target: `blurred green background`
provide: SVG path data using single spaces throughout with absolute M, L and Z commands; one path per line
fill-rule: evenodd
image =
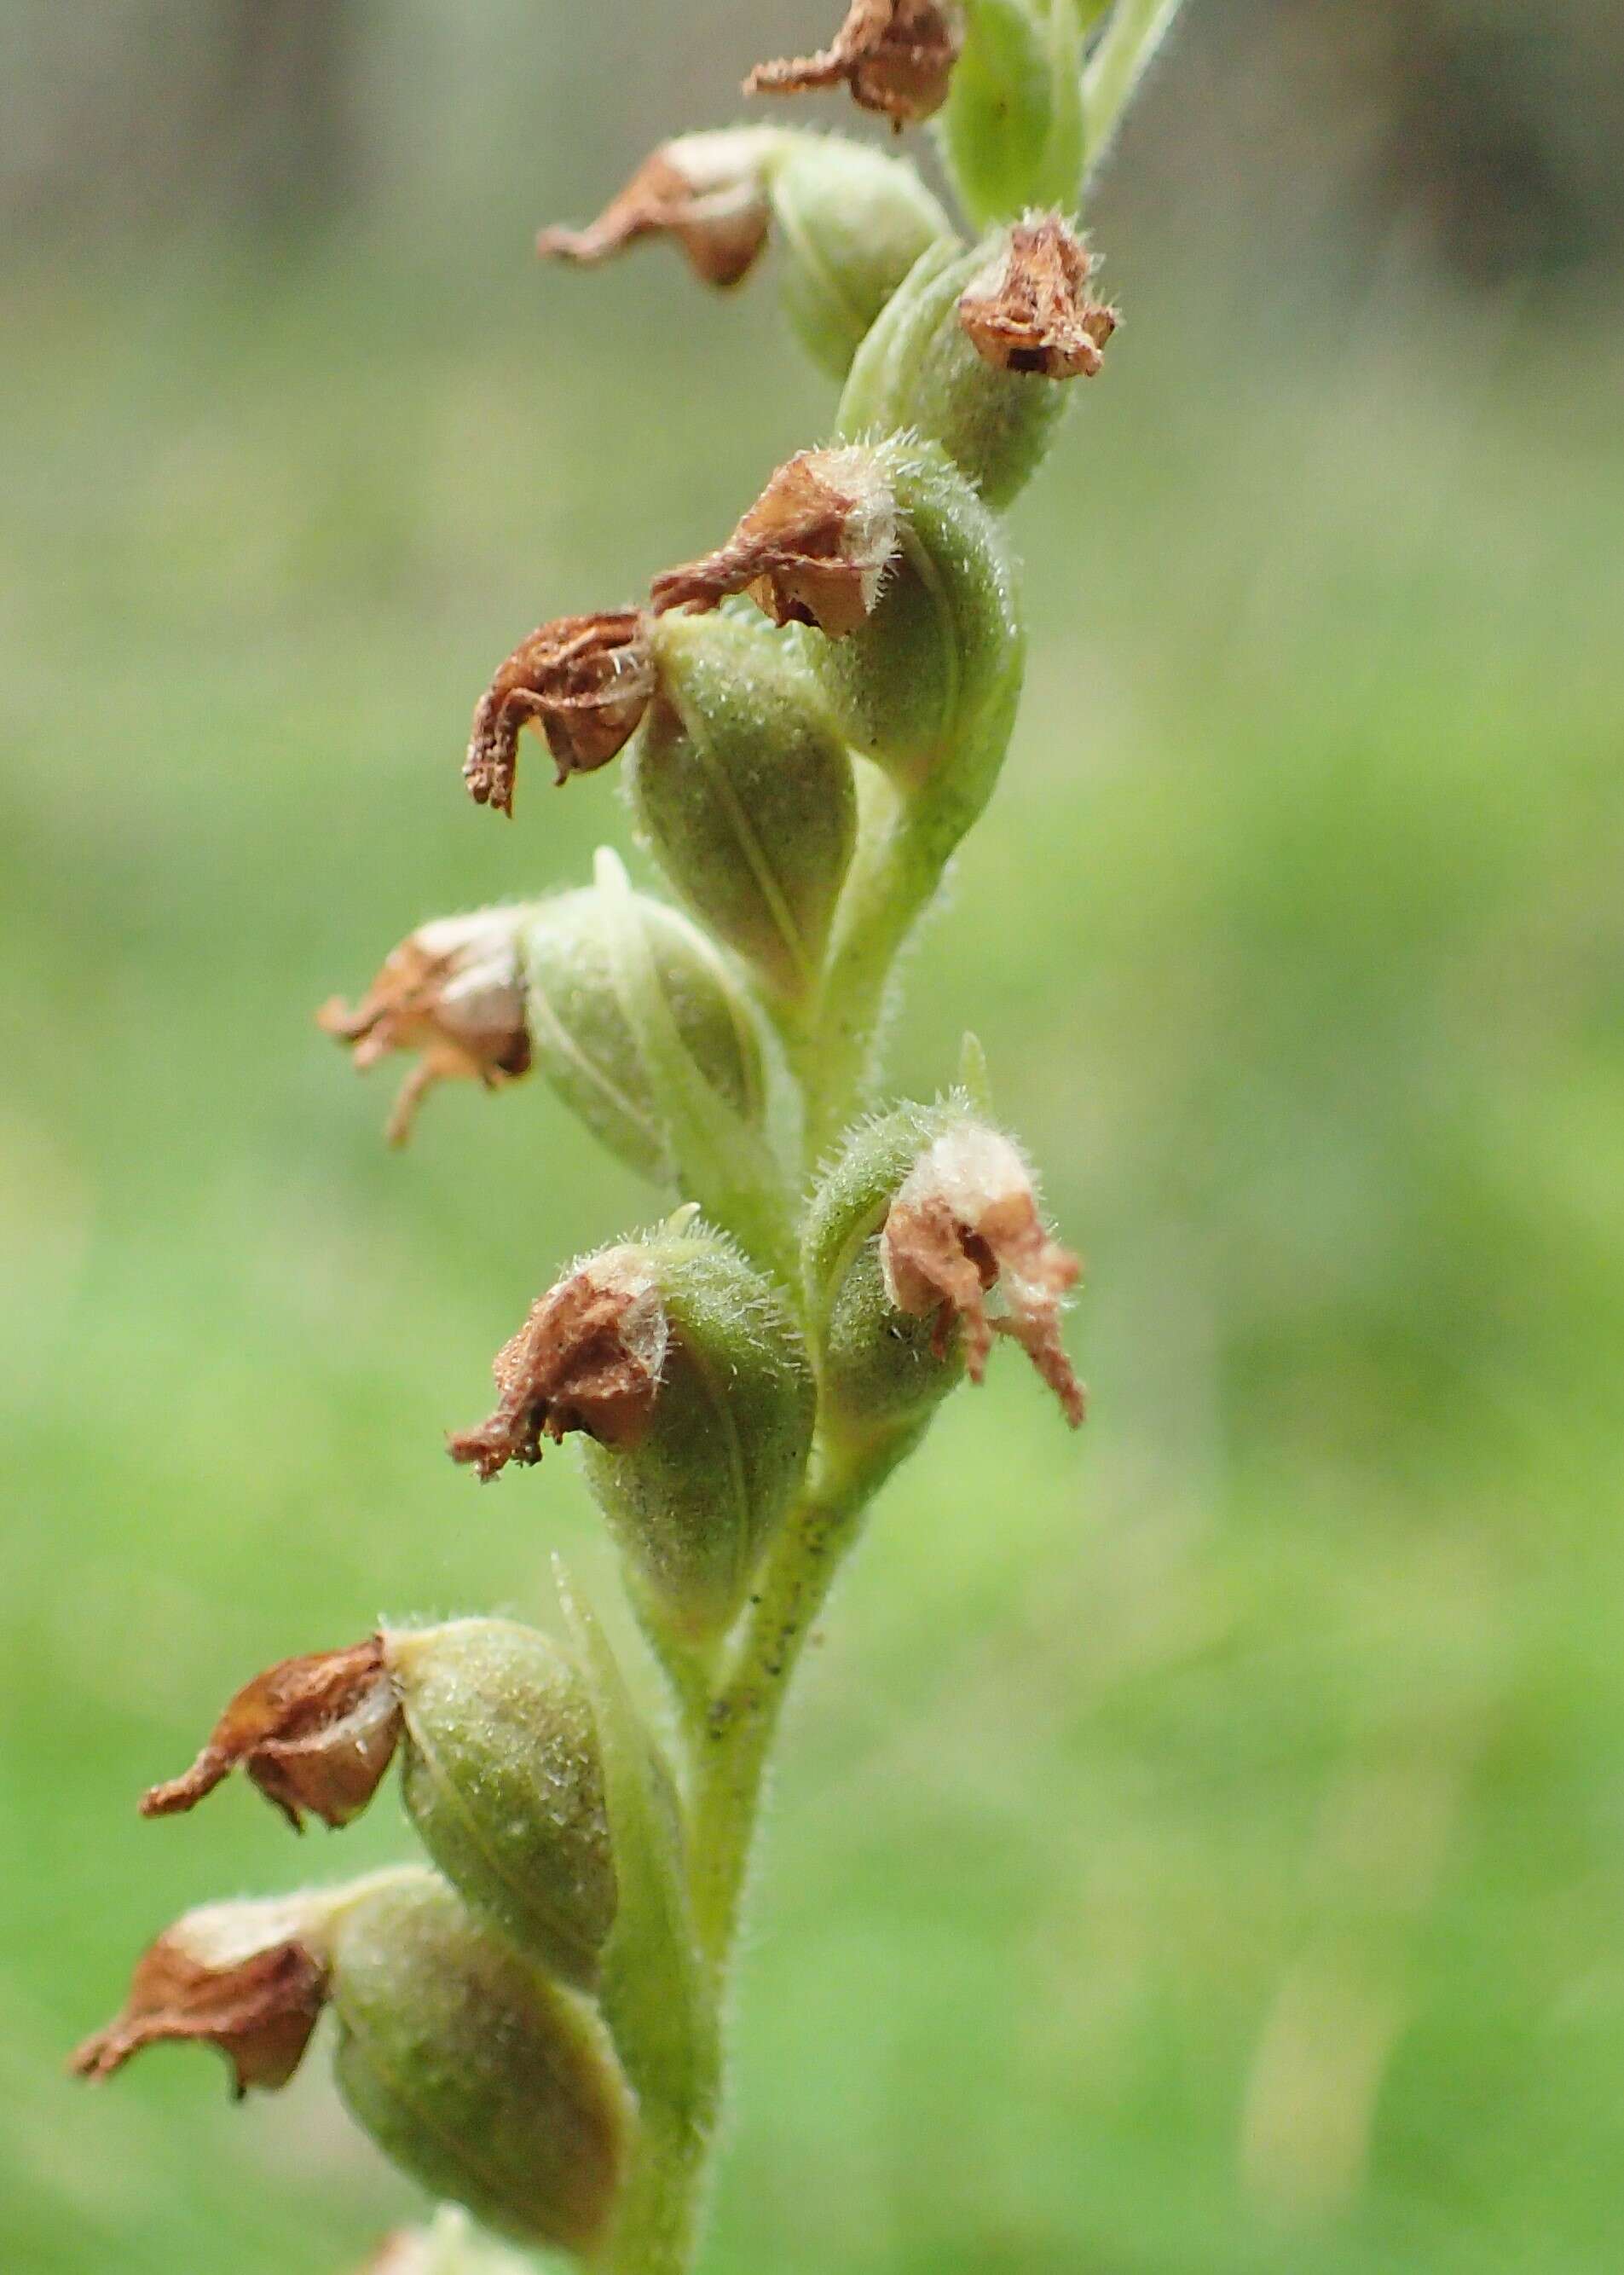
M 933 1086 L 973 1025 L 1091 1275 L 1073 1329 L 1095 1410 L 1076 1442 L 1013 1362 L 953 1404 L 880 1509 L 792 1715 L 739 1998 L 737 2097 L 707 2266 L 714 2275 L 1582 2275 L 1624 2253 L 1624 34 L 1605 0 L 1549 12 L 1484 0 L 1194 0 L 1090 212 L 1127 325 L 1018 518 L 1034 640 L 1029 698 L 1003 790 L 915 956 L 897 1080 Z M 173 1826 L 133 1815 L 250 1670 L 397 1615 L 496 1606 L 547 1616 L 552 1548 L 611 1583 L 570 1458 L 481 1494 L 440 1455 L 440 1432 L 484 1410 L 488 1356 L 562 1258 L 650 1208 L 539 1088 L 436 1095 L 404 1158 L 381 1146 L 389 1081 L 358 1084 L 310 1017 L 424 916 L 583 877 L 594 843 L 628 835 L 610 775 L 551 795 L 534 754 L 511 828 L 467 805 L 457 773 L 471 700 L 510 642 L 546 615 L 614 604 L 721 535 L 774 463 L 824 428 L 832 399 L 780 335 L 769 280 L 713 300 L 660 248 L 587 279 L 533 269 L 533 224 L 589 213 L 662 131 L 732 116 L 742 68 L 827 28 L 810 0 L 691 5 L 141 0 L 87 11 L 7 0 L 0 88 L 0 868 L 5 1532 L 0 1552 L 0 2265 L 20 2275 L 336 2275 L 415 2201 L 342 2117 L 318 2060 L 284 2096 L 231 2111 L 214 2064 L 164 2052 L 94 2096 L 62 2078 L 64 2052 L 116 2004 L 136 1947 L 185 1904 L 404 1852 L 393 1806 L 310 1855 L 244 1789 Z

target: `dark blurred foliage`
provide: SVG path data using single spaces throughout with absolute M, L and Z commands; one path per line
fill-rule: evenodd
M 0 211 L 12 229 L 49 242 L 88 228 L 125 234 L 191 217 L 279 231 L 389 210 L 402 146 L 416 145 L 412 177 L 425 200 L 454 202 L 476 149 L 495 166 L 512 163 L 522 137 L 484 131 L 508 119 L 548 142 L 587 115 L 647 128 L 724 117 L 734 101 L 730 59 L 809 36 L 818 10 L 784 1 L 711 0 L 681 11 L 622 4 L 593 11 L 589 29 L 563 0 L 499 0 L 470 12 L 403 0 L 110 0 L 90 11 L 44 0 L 10 0 L 10 66 L 0 79 Z M 1190 10 L 1170 139 L 1199 149 L 1220 189 L 1264 164 L 1277 182 L 1336 164 L 1343 211 L 1385 228 L 1397 217 L 1446 267 L 1473 283 L 1564 273 L 1616 255 L 1624 232 L 1624 11 L 1609 0 L 1569 0 L 1554 11 L 1513 0 L 1235 0 Z M 1215 146 L 1212 119 L 1245 127 L 1249 88 L 1268 105 L 1267 125 Z

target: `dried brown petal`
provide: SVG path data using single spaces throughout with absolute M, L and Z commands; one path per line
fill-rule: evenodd
M 96 2081 L 110 2075 L 143 2047 L 167 2040 L 198 2040 L 216 2045 L 230 2063 L 238 2098 L 253 2086 L 273 2090 L 285 2083 L 298 2067 L 325 2001 L 328 1966 L 297 1933 L 302 1906 L 296 1898 L 276 1903 L 218 1905 L 189 1914 L 152 1944 L 136 1964 L 125 2008 L 113 2022 L 85 2042 L 70 2060 L 73 2073 Z
M 151 1788 L 140 1804 L 144 1817 L 186 1812 L 239 1765 L 299 1832 L 303 1808 L 336 1827 L 365 1808 L 388 1769 L 400 1730 L 400 1704 L 385 1667 L 381 1638 L 374 1636 L 347 1649 L 288 1659 L 257 1675 L 232 1697 L 193 1766 L 183 1777 Z
M 679 245 L 701 280 L 721 288 L 742 280 L 762 251 L 770 224 L 770 208 L 765 187 L 765 162 L 778 138 L 770 133 L 746 128 L 693 134 L 663 144 L 646 159 L 597 220 L 581 231 L 556 226 L 541 230 L 536 241 L 539 254 L 590 264 L 611 258 L 641 238 L 665 234 Z
M 746 591 L 777 624 L 813 624 L 833 639 L 856 631 L 872 610 L 897 543 L 897 520 L 893 494 L 871 454 L 858 448 L 801 451 L 779 469 L 722 548 L 699 560 L 661 574 L 651 589 L 656 614 L 684 605 L 712 609 L 728 594 Z
M 638 1251 L 616 1249 L 594 1259 L 536 1301 L 524 1326 L 499 1352 L 492 1367 L 500 1401 L 487 1422 L 447 1441 L 453 1460 L 473 1466 L 487 1482 L 511 1461 L 528 1467 L 540 1460 L 542 1437 L 557 1441 L 576 1430 L 609 1446 L 635 1444 L 647 1426 L 659 1386 L 667 1336 L 666 1315 L 652 1275 Z
M 521 911 L 495 909 L 426 924 L 391 953 L 362 1001 L 353 1008 L 334 997 L 315 1016 L 323 1031 L 351 1045 L 357 1070 L 365 1071 L 396 1048 L 421 1054 L 397 1099 L 386 1129 L 390 1144 L 404 1143 L 422 1098 L 438 1080 L 472 1077 L 490 1088 L 526 1073 L 532 1061 L 518 949 Z
M 476 708 L 463 775 L 474 800 L 512 816 L 519 732 L 527 725 L 539 729 L 546 737 L 561 786 L 572 774 L 593 771 L 611 761 L 635 731 L 653 689 L 653 672 L 644 618 L 638 612 L 615 612 L 557 619 L 538 628 L 502 662 Z
M 895 129 L 930 117 L 946 101 L 963 42 L 956 11 L 939 0 L 854 0 L 829 47 L 810 57 L 758 64 L 744 83 L 746 94 L 789 94 L 847 84 L 858 106 L 890 117 Z
M 1006 1138 L 970 1122 L 941 1137 L 922 1157 L 895 1195 L 881 1236 L 881 1261 L 888 1294 L 896 1308 L 916 1318 L 935 1315 L 934 1342 L 940 1356 L 956 1319 L 963 1325 L 967 1368 L 973 1380 L 981 1382 L 994 1332 L 1008 1334 L 1022 1344 L 1075 1428 L 1084 1419 L 1084 1397 L 1059 1334 L 1062 1300 L 1081 1273 L 1078 1259 L 1048 1236 L 1042 1222 L 1030 1175 L 1017 1149 Z M 1008 1308 L 997 1317 L 989 1317 L 985 1296 L 997 1283 Z
M 999 369 L 1060 380 L 1077 375 L 1093 377 L 1102 367 L 1103 351 L 1117 324 L 1115 310 L 1090 298 L 1087 287 L 1091 263 L 1087 248 L 1059 215 L 1029 217 L 1010 230 L 1007 246 L 963 292 L 958 303 L 960 321 L 980 356 Z

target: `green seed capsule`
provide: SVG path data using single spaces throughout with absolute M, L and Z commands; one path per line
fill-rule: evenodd
M 403 1775 L 404 1804 L 431 1856 L 467 1901 L 495 1922 L 520 1948 L 565 1981 L 589 1988 L 616 1911 L 616 1885 L 593 1716 L 577 1669 L 546 1636 L 510 1621 L 471 1619 L 427 1629 L 384 1631 L 382 1657 L 404 1712 Z
M 940 445 L 993 507 L 1003 508 L 1018 494 L 1047 452 L 1073 391 L 1032 364 L 1004 368 L 987 359 L 973 341 L 959 312 L 962 297 L 979 284 L 1001 253 L 997 238 L 967 253 L 951 246 L 933 246 L 922 256 L 866 336 L 853 362 L 838 414 L 838 431 L 847 437 L 909 429 Z
M 616 1539 L 659 1611 L 679 1630 L 699 1638 L 722 1631 L 738 1613 L 758 1563 L 804 1471 L 813 1417 L 813 1382 L 801 1339 L 779 1295 L 723 1242 L 692 1235 L 661 1238 L 636 1251 L 653 1275 L 666 1321 L 665 1355 L 647 1435 L 624 1447 L 588 1442 L 584 1452 L 588 1478 Z
M 947 164 L 966 209 L 979 226 L 1016 216 L 1031 207 L 1072 203 L 1077 196 L 1084 164 L 1081 48 L 1076 0 L 1035 6 L 1031 0 L 965 0 L 965 39 L 936 128 Z
M 910 164 L 837 138 L 791 132 L 783 134 L 767 170 L 771 206 L 782 250 L 782 299 L 791 326 L 815 362 L 836 379 L 844 379 L 861 339 L 925 248 L 953 234 L 948 215 Z
M 332 1931 L 329 1997 L 339 2028 L 334 2066 L 341 2091 L 353 2115 L 389 2157 L 435 2195 L 465 2205 L 487 2226 L 520 2242 L 587 2253 L 601 2238 L 614 2210 L 631 2118 L 626 2089 L 605 2032 L 587 2007 L 552 1984 L 462 1904 L 446 1883 L 426 1872 L 394 1875 L 347 1906 Z
M 703 934 L 678 913 L 641 895 L 610 896 L 594 888 L 569 892 L 540 905 L 528 922 L 521 941 L 523 978 L 533 1062 L 596 1137 L 628 1164 L 655 1182 L 671 1185 L 677 1178 L 661 1096 L 623 1002 L 615 927 L 627 922 L 638 923 L 680 1041 L 711 1088 L 746 1124 L 759 1129 L 765 1112 L 765 1084 L 760 1042 L 751 1008 L 738 986 Z
M 833 911 L 856 843 L 856 798 L 850 760 L 818 690 L 791 643 L 752 613 L 668 614 L 657 618 L 653 635 L 659 687 L 632 747 L 631 793 L 641 827 L 674 885 L 700 920 L 748 961 L 774 994 L 794 1001 L 811 988 L 820 968 Z
M 803 1249 L 809 1330 L 820 1352 L 823 1394 L 827 1418 L 857 1439 L 923 1424 L 939 1402 L 962 1379 L 964 1361 L 956 1335 L 940 1353 L 933 1346 L 933 1322 L 900 1314 L 887 1294 L 880 1258 L 880 1239 L 891 1204 L 916 1161 L 963 1111 L 955 1102 L 928 1107 L 907 1102 L 866 1122 L 852 1132 L 819 1186 L 805 1221 Z
M 1024 641 L 1014 565 L 999 525 L 965 479 L 936 450 L 888 442 L 874 448 L 873 460 L 885 467 L 897 511 L 898 547 L 872 614 L 843 639 L 818 644 L 814 666 L 842 730 L 855 747 L 883 767 L 908 796 L 927 790 L 951 843 L 977 817 L 991 792 L 1013 722 L 1023 669 Z
M 812 1372 L 801 1337 L 778 1290 L 721 1238 L 676 1224 L 642 1242 L 608 1249 L 586 1260 L 542 1297 L 495 1364 L 501 1402 L 484 1425 L 451 1439 L 450 1453 L 489 1479 L 509 1463 L 533 1464 L 544 1438 L 582 1432 L 589 1479 L 648 1610 L 675 1630 L 699 1640 L 725 1629 L 737 1612 L 760 1556 L 801 1478 L 809 1451 L 814 1402 Z

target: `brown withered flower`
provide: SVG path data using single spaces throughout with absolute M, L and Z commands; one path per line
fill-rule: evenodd
M 765 178 L 767 163 L 780 140 L 773 130 L 739 128 L 690 134 L 661 145 L 640 166 L 595 222 L 579 231 L 556 225 L 541 230 L 535 242 L 539 254 L 589 265 L 610 259 L 642 238 L 664 235 L 678 245 L 701 281 L 724 289 L 739 282 L 754 264 L 767 241 L 771 218 Z
M 342 1825 L 365 1808 L 388 1770 L 402 1727 L 399 1700 L 385 1667 L 381 1638 L 375 1636 L 346 1649 L 287 1659 L 258 1674 L 231 1698 L 191 1769 L 184 1776 L 150 1789 L 140 1803 L 142 1816 L 157 1817 L 190 1810 L 238 1766 L 288 1818 L 295 1831 L 303 1831 L 301 1810 L 308 1810 L 331 1826 Z
M 526 1073 L 531 1062 L 531 1041 L 525 1015 L 518 936 L 524 912 L 499 908 L 433 921 L 420 927 L 390 954 L 364 997 L 352 1008 L 334 997 L 315 1016 L 322 1030 L 351 1046 L 355 1067 L 364 1072 L 396 1049 L 419 1053 L 385 1126 L 390 1145 L 406 1141 L 423 1096 L 437 1081 L 471 1077 L 491 1088 Z
M 938 1139 L 916 1164 L 893 1201 L 881 1234 L 880 1257 L 887 1293 L 898 1310 L 918 1319 L 934 1314 L 934 1346 L 941 1356 L 955 1321 L 963 1326 L 967 1368 L 974 1382 L 981 1382 L 995 1332 L 1019 1341 L 1075 1428 L 1084 1420 L 1085 1398 L 1060 1338 L 1062 1300 L 1081 1274 L 1078 1258 L 1050 1237 L 1042 1222 L 1030 1172 L 1016 1146 L 998 1131 L 965 1122 Z M 986 1298 L 997 1285 L 1007 1308 L 998 1316 L 989 1316 Z
M 540 1460 L 542 1438 L 557 1442 L 578 1430 L 610 1447 L 635 1444 L 647 1426 L 658 1390 L 668 1333 L 664 1309 L 652 1275 L 636 1250 L 610 1250 L 559 1283 L 535 1303 L 524 1326 L 498 1353 L 492 1367 L 500 1399 L 484 1424 L 449 1438 L 448 1449 L 455 1461 L 474 1467 L 482 1481 L 488 1481 L 510 1462 L 527 1467 Z
M 1010 229 L 1006 247 L 971 283 L 958 300 L 959 321 L 983 359 L 1001 369 L 1055 379 L 1096 375 L 1102 367 L 1103 351 L 1119 321 L 1114 309 L 1091 298 L 1087 286 L 1092 261 L 1085 245 L 1058 214 L 1029 216 Z
M 188 1913 L 153 1943 L 136 1963 L 125 2007 L 110 2024 L 87 2040 L 71 2058 L 70 2069 L 91 2081 L 107 2078 L 145 2046 L 166 2041 L 198 2041 L 216 2046 L 230 2066 L 237 2098 L 253 2087 L 273 2090 L 285 2084 L 298 2065 L 325 2001 L 328 1974 L 325 1960 L 302 1935 L 308 1907 L 296 1897 L 267 1901 L 215 1904 Z
M 684 605 L 713 609 L 726 595 L 746 591 L 776 624 L 814 624 L 831 639 L 855 631 L 872 610 L 898 543 L 897 515 L 892 490 L 872 453 L 860 447 L 802 450 L 778 469 L 725 544 L 707 556 L 662 573 L 650 589 L 655 614 Z
M 847 85 L 859 107 L 889 117 L 895 131 L 929 117 L 945 103 L 963 41 L 956 8 L 940 0 L 855 0 L 828 47 L 809 57 L 758 64 L 744 83 L 745 94 L 789 94 Z
M 527 725 L 543 733 L 555 762 L 559 786 L 573 774 L 592 772 L 611 761 L 634 733 L 653 690 L 654 677 L 644 617 L 639 612 L 627 611 L 558 618 L 538 628 L 502 662 L 477 706 L 463 774 L 473 800 L 512 816 L 519 735 Z

